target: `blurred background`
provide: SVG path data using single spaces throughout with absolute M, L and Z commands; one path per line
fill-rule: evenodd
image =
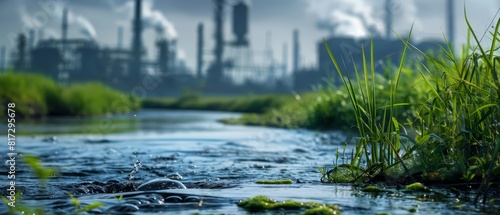
M 481 37 L 490 28 L 500 3 L 495 0 L 355 0 L 245 0 L 161 0 L 0 0 L 0 71 L 13 70 L 39 73 L 61 83 L 96 81 L 127 93 L 133 92 L 142 96 L 179 96 L 183 89 L 195 89 L 206 95 L 244 94 L 253 93 L 283 93 L 308 91 L 324 84 L 324 78 L 335 70 L 324 48 L 323 38 L 329 43 L 334 54 L 342 59 L 346 68 L 353 68 L 347 64 L 358 62 L 362 46 L 369 48 L 370 37 L 375 40 L 376 60 L 397 59 L 404 45 L 397 36 L 406 37 L 412 28 L 412 44 L 422 51 L 439 51 L 439 45 L 459 48 L 467 40 L 467 27 L 464 16 L 464 8 L 472 25 Z M 136 92 L 139 85 L 144 92 Z

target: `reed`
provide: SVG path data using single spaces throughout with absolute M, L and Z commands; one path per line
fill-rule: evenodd
M 362 69 L 354 68 L 354 77 L 342 70 L 325 40 L 326 48 L 348 94 L 355 118 L 358 136 L 351 139 L 356 148 L 351 154 L 351 162 L 347 164 L 335 164 L 333 169 L 322 169 L 323 181 L 337 181 L 348 176 L 349 182 L 365 182 L 383 178 L 408 178 L 412 180 L 414 176 L 426 181 L 445 181 L 459 178 L 464 182 L 479 182 L 481 186 L 480 191 L 486 194 L 491 181 L 500 179 L 500 162 L 498 157 L 500 149 L 500 108 L 500 83 L 498 79 L 500 57 L 494 53 L 499 47 L 500 37 L 499 32 L 500 20 L 496 23 L 494 31 L 490 32 L 491 43 L 487 48 L 472 29 L 466 17 L 470 38 L 468 43 L 463 48 L 461 55 L 456 55 L 451 47 L 441 47 L 441 53 L 424 53 L 411 45 L 409 35 L 407 39 L 400 38 L 405 45 L 398 67 L 386 69 L 386 78 L 380 78 L 374 69 L 373 42 L 368 55 L 362 48 L 363 62 Z M 408 50 L 415 50 L 424 60 L 407 59 Z M 388 86 L 385 89 L 377 86 Z

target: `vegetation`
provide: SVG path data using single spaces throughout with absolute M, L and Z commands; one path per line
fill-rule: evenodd
M 198 94 L 186 90 L 179 98 L 148 98 L 142 101 L 142 107 L 145 108 L 181 109 L 198 110 L 229 111 L 233 112 L 254 113 L 263 113 L 273 108 L 278 108 L 289 100 L 288 96 L 280 95 L 253 95 L 237 97 L 202 97 Z
M 369 185 L 364 187 L 360 190 L 363 192 L 376 192 L 374 193 L 381 192 L 387 192 L 379 187 L 371 185 Z
M 355 149 L 348 153 L 345 148 L 337 152 L 336 157 L 348 157 L 350 162 L 341 164 L 334 162 L 333 168 L 321 168 L 323 182 L 348 182 L 353 183 L 382 181 L 386 182 L 401 183 L 421 181 L 427 184 L 458 181 L 479 187 L 477 198 L 484 193 L 484 203 L 491 181 L 500 181 L 500 83 L 499 79 L 500 57 L 496 54 L 500 46 L 500 19 L 489 34 L 491 42 L 488 46 L 475 34 L 466 18 L 469 29 L 469 40 L 459 55 L 450 47 L 441 47 L 440 53 L 425 53 L 414 48 L 410 42 L 411 31 L 407 38 L 399 38 L 405 46 L 397 67 L 390 64 L 383 65 L 383 72 L 378 71 L 374 56 L 374 46 L 362 47 L 363 65 L 354 65 L 354 74 L 342 69 L 325 42 L 327 50 L 343 84 L 343 87 L 330 86 L 320 91 L 285 97 L 280 105 L 266 107 L 266 111 L 261 114 L 252 113 L 244 114 L 240 119 L 229 119 L 224 122 L 292 128 L 311 128 L 316 129 L 349 128 L 357 130 L 358 135 L 347 140 L 344 144 L 355 144 Z
M 136 97 L 126 95 L 103 85 L 98 83 L 75 84 L 68 86 L 55 83 L 54 81 L 41 75 L 11 71 L 0 75 L 0 104 L 16 103 L 16 116 L 27 118 L 40 117 L 50 115 L 71 115 L 86 116 L 101 115 L 111 113 L 123 113 L 138 110 L 140 106 L 139 101 Z M 0 111 L 4 111 L 7 105 L 1 105 Z
M 57 173 L 57 171 L 55 168 L 47 167 L 42 166 L 42 164 L 40 160 L 36 157 L 31 155 L 26 155 L 23 157 L 24 161 L 33 172 L 39 181 L 39 184 L 41 188 L 45 187 L 47 180 L 51 177 Z
M 256 181 L 256 184 L 291 184 L 293 183 L 291 179 L 283 179 L 281 180 L 260 180 Z
M 500 181 L 500 161 L 498 157 L 500 149 L 500 115 L 500 83 L 498 79 L 500 57 L 495 55 L 500 39 L 499 31 L 500 19 L 491 33 L 492 39 L 491 45 L 487 50 L 469 26 L 471 38 L 476 44 L 474 49 L 470 42 L 464 47 L 461 57 L 455 55 L 451 47 L 442 47 L 443 55 L 436 55 L 420 53 L 423 58 L 423 63 L 411 60 L 409 65 L 405 63 L 407 51 L 411 48 L 410 38 L 401 39 L 405 47 L 399 66 L 393 70 L 386 71 L 387 76 L 382 80 L 374 71 L 373 44 L 370 48 L 369 60 L 365 57 L 363 68 L 355 73 L 355 78 L 342 71 L 326 43 L 324 43 L 347 91 L 354 113 L 359 136 L 355 138 L 355 149 L 351 154 L 350 164 L 337 165 L 332 169 L 323 172 L 325 181 L 337 181 L 339 176 L 350 175 L 350 182 L 366 182 L 393 179 L 404 179 L 413 181 L 417 178 L 429 182 L 453 180 L 455 182 L 459 179 L 464 182 L 472 183 L 476 182 L 480 183 L 480 192 L 486 194 L 491 181 Z
M 405 190 L 410 191 L 430 191 L 430 189 L 426 187 L 421 183 L 420 182 L 417 182 L 410 184 L 405 187 Z
M 286 103 L 279 107 L 275 107 L 262 114 L 254 114 L 256 113 L 244 114 L 240 119 L 227 119 L 223 121 L 232 124 L 240 124 L 287 128 L 329 129 L 335 128 L 346 129 L 350 129 L 350 123 L 354 121 L 354 117 L 351 113 L 352 109 L 346 101 L 347 94 L 342 89 L 328 88 L 317 92 L 311 92 L 302 94 L 290 95 Z
M 340 214 L 340 208 L 336 205 L 327 205 L 319 203 L 313 202 L 301 202 L 293 200 L 288 200 L 280 202 L 276 200 L 269 198 L 265 196 L 255 196 L 255 197 L 247 199 L 238 203 L 238 206 L 242 207 L 252 212 L 260 212 L 268 210 L 306 210 L 301 214 Z

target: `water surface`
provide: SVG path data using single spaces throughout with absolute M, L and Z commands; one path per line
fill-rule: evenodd
M 239 114 L 201 111 L 181 111 L 145 110 L 134 114 L 88 119 L 58 118 L 34 122 L 22 122 L 17 124 L 17 131 L 27 134 L 17 138 L 18 161 L 22 159 L 24 152 L 39 157 L 45 165 L 56 167 L 59 173 L 48 181 L 46 187 L 40 187 L 37 179 L 25 164 L 18 162 L 16 172 L 16 189 L 23 191 L 23 198 L 28 205 L 43 207 L 45 211 L 60 214 L 72 213 L 73 207 L 69 200 L 69 193 L 75 195 L 84 205 L 94 202 L 103 202 L 104 206 L 88 213 L 119 213 L 116 211 L 136 209 L 132 205 L 138 205 L 134 214 L 169 212 L 173 214 L 191 214 L 197 212 L 204 214 L 222 213 L 231 214 L 243 214 L 248 213 L 235 205 L 240 200 L 257 195 L 265 195 L 278 200 L 292 199 L 322 202 L 326 204 L 338 204 L 345 214 L 373 214 L 379 212 L 387 212 L 393 214 L 407 214 L 416 209 L 419 214 L 485 214 L 496 211 L 496 206 L 476 207 L 470 203 L 467 195 L 454 195 L 445 193 L 438 198 L 432 194 L 406 194 L 395 189 L 391 192 L 375 194 L 360 192 L 358 188 L 345 184 L 321 184 L 318 168 L 332 165 L 337 148 L 342 149 L 346 136 L 341 132 L 334 131 L 325 133 L 311 131 L 228 125 L 220 124 L 217 119 L 240 116 Z M 138 160 L 142 165 L 133 176 L 134 187 L 153 179 L 164 178 L 176 173 L 183 177 L 181 181 L 189 189 L 177 189 L 146 191 L 134 191 L 127 188 L 110 185 L 121 184 L 130 181 L 130 173 Z M 290 179 L 295 183 L 291 185 L 258 185 L 254 182 L 262 179 Z M 6 206 L 2 205 L 0 213 L 6 213 Z M 1 188 L 6 191 L 8 181 Z M 8 170 L 7 164 L 3 167 Z

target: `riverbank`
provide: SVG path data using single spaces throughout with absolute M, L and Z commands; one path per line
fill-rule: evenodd
M 300 94 L 270 95 L 254 95 L 235 97 L 202 97 L 198 95 L 190 94 L 183 95 L 178 98 L 148 98 L 142 101 L 142 108 L 154 108 L 180 110 L 203 110 L 237 112 L 244 113 L 240 118 L 231 118 L 220 120 L 225 123 L 230 124 L 255 125 L 261 126 L 287 128 L 331 129 L 342 128 L 346 128 L 347 122 L 353 122 L 352 110 L 346 101 L 347 94 L 339 90 L 326 90 L 324 91 L 311 92 Z
M 174 110 L 198 110 L 221 111 L 231 112 L 250 113 L 264 113 L 272 109 L 281 107 L 291 99 L 286 95 L 253 95 L 229 97 L 203 97 L 198 94 L 191 92 L 186 92 L 178 98 L 147 98 L 143 100 L 141 106 L 145 108 L 173 109 Z
M 0 108 L 2 112 L 6 111 L 7 104 L 14 103 L 17 118 L 39 118 L 49 116 L 92 116 L 109 114 L 126 113 L 140 109 L 140 102 L 136 97 L 125 94 L 98 83 L 80 83 L 68 85 L 59 84 L 48 78 L 41 75 L 14 71 L 10 71 L 0 75 L 0 100 L 3 105 Z

